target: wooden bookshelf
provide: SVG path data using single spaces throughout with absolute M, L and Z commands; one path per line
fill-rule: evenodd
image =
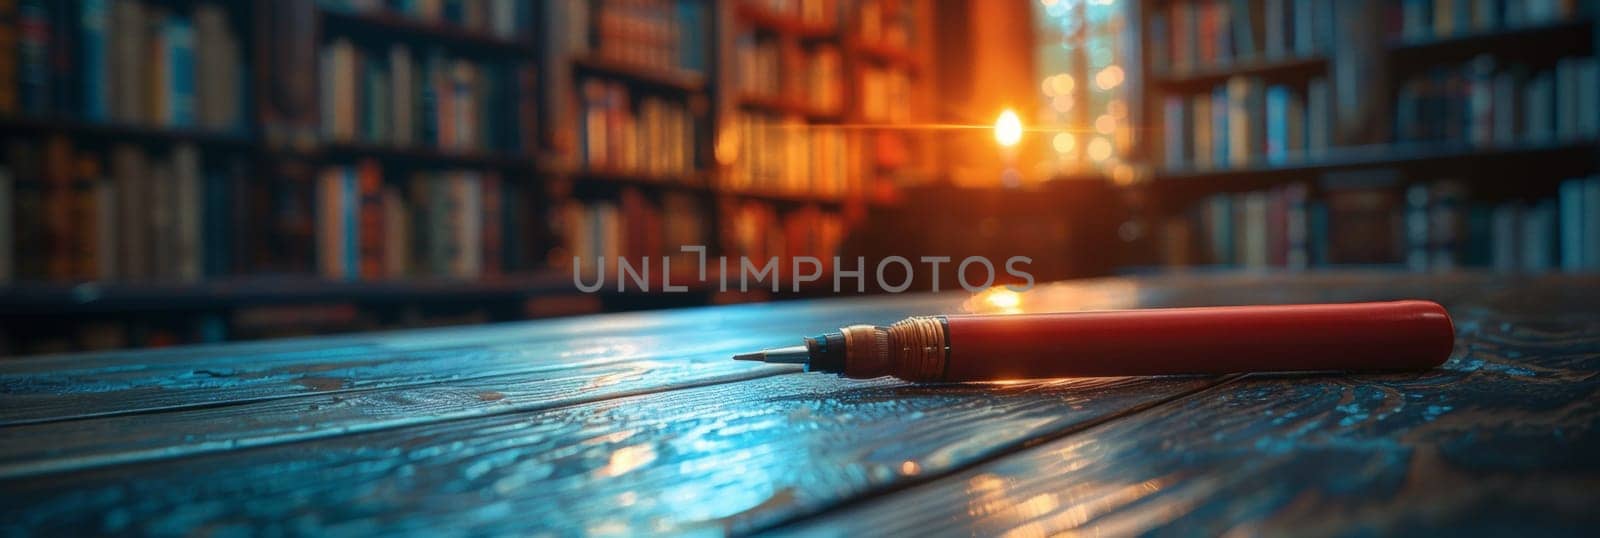
M 535 162 L 532 158 L 520 155 L 469 150 L 458 151 L 426 147 L 403 147 L 358 143 L 329 143 L 321 145 L 314 153 L 299 155 L 323 161 L 336 162 L 346 162 L 364 159 L 376 159 L 383 162 L 404 165 L 437 168 L 497 169 L 530 172 L 534 171 Z
M 808 23 L 795 16 L 775 13 L 748 0 L 731 0 L 735 5 L 735 12 L 740 21 L 758 30 L 785 35 L 801 40 L 827 40 L 836 38 L 839 32 L 837 25 Z
M 1172 29 L 1175 19 L 1202 24 L 1180 14 L 1238 6 L 1186 0 L 1140 2 L 1134 27 L 1148 36 L 1136 57 L 1144 86 L 1138 98 L 1143 123 L 1156 126 L 1135 152 L 1147 173 L 1125 192 L 1152 229 L 1148 259 L 1172 259 L 1175 245 L 1208 243 L 1232 232 L 1233 261 L 1222 264 L 1240 268 L 1241 242 L 1287 242 L 1292 250 L 1330 237 L 1329 222 L 1355 217 L 1322 215 L 1308 237 L 1290 238 L 1284 214 L 1345 211 L 1331 206 L 1373 211 L 1372 220 L 1386 211 L 1403 212 L 1409 219 L 1398 235 L 1370 238 L 1369 244 L 1404 240 L 1393 248 L 1405 258 L 1384 262 L 1420 269 L 1440 259 L 1486 264 L 1484 219 L 1492 211 L 1497 235 L 1507 225 L 1521 235 L 1495 240 L 1495 250 L 1509 244 L 1555 245 L 1556 199 L 1600 170 L 1600 133 L 1583 131 L 1580 111 L 1561 109 L 1597 98 L 1593 90 L 1555 81 L 1566 75 L 1579 82 L 1583 60 L 1592 63 L 1600 50 L 1594 12 L 1581 12 L 1554 19 L 1529 17 L 1511 26 L 1503 19 L 1454 18 L 1455 24 L 1435 24 L 1432 4 L 1425 0 L 1409 15 L 1398 1 L 1336 3 L 1338 19 L 1313 21 L 1311 28 L 1343 28 L 1342 33 L 1312 36 L 1316 53 L 1263 62 L 1234 62 L 1177 73 L 1155 61 L 1176 61 L 1177 50 L 1151 50 L 1173 44 L 1169 35 L 1211 40 L 1205 28 Z M 1241 156 L 1195 158 L 1204 138 L 1213 152 L 1220 137 L 1236 143 L 1237 108 L 1262 107 L 1258 94 L 1242 98 L 1235 91 L 1256 92 L 1276 86 L 1301 106 L 1278 108 L 1307 114 L 1313 79 L 1331 95 L 1336 87 L 1357 87 L 1331 102 L 1321 148 L 1305 148 L 1306 141 L 1266 141 L 1266 147 L 1303 144 L 1269 157 L 1261 148 L 1251 148 L 1243 166 L 1204 166 L 1205 162 L 1239 161 Z M 1544 271 L 1559 263 L 1555 252 L 1515 247 L 1511 263 L 1495 255 L 1495 268 Z M 1194 131 L 1172 138 L 1161 128 L 1176 123 Z M 1248 129 L 1273 128 L 1252 109 Z M 1218 207 L 1244 232 L 1219 224 Z M 1273 251 L 1268 264 L 1285 264 L 1283 251 Z M 1187 143 L 1183 152 L 1166 151 L 1165 143 Z M 1158 19 L 1172 34 L 1151 35 Z M 1354 71 L 1334 69 L 1340 61 L 1365 68 Z M 1209 119 L 1197 118 L 1210 93 Z M 1227 120 L 1217 120 L 1215 107 L 1228 106 Z M 1243 30 L 1236 25 L 1211 29 L 1224 34 Z M 1182 232 L 1169 242 L 1165 231 L 1174 225 Z M 1297 126 L 1316 125 L 1308 114 Z M 1256 145 L 1258 132 L 1241 136 Z M 1330 0 L 1309 0 L 1314 10 Z M 1267 232 L 1254 220 L 1265 214 Z M 1163 164 L 1176 155 L 1181 166 Z M 1261 49 L 1242 55 L 1260 59 Z M 1490 117 L 1494 110 L 1516 111 Z M 1481 103 L 1469 108 L 1468 96 Z M 1340 77 L 1361 76 L 1355 83 Z
M 916 73 L 920 68 L 920 62 L 909 50 L 881 43 L 876 43 L 857 40 L 849 40 L 847 49 L 863 60 L 870 62 L 909 70 Z
M 1205 66 L 1188 72 L 1178 73 L 1153 73 L 1149 81 L 1151 86 L 1168 91 L 1185 91 L 1225 83 L 1228 79 L 1236 76 L 1259 77 L 1275 79 L 1292 78 L 1306 78 L 1320 74 L 1325 74 L 1327 70 L 1327 59 L 1321 55 L 1310 57 L 1289 57 L 1274 59 L 1249 59 L 1227 65 L 1215 66 Z
M 414 42 L 420 41 L 461 53 L 527 55 L 533 52 L 532 47 L 521 40 L 496 37 L 483 32 L 447 23 L 432 23 L 404 15 L 386 12 L 349 12 L 331 9 L 318 8 L 324 34 L 345 35 Z
M 1406 55 L 1450 54 L 1455 56 L 1484 53 L 1504 54 L 1508 52 L 1541 49 L 1547 53 L 1560 53 L 1561 49 L 1548 46 L 1553 44 L 1568 44 L 1588 38 L 1593 33 L 1594 21 L 1579 18 L 1571 20 L 1566 20 L 1490 30 L 1475 30 L 1447 36 L 1416 39 L 1401 38 L 1388 40 L 1386 46 L 1390 54 Z
M 706 178 L 700 174 L 658 175 L 599 170 L 582 170 L 558 174 L 573 179 L 573 188 L 579 192 L 610 191 L 623 187 L 636 187 L 645 189 L 697 193 L 708 193 Z
M 52 119 L 30 118 L 0 118 L 0 131 L 35 134 L 60 134 L 76 139 L 80 138 L 111 142 L 167 145 L 181 143 L 189 143 L 208 148 L 235 150 L 252 149 L 255 142 L 248 134 L 209 131 L 204 129 L 157 126 L 129 125 L 109 123 L 92 123 L 68 118 Z
M 1505 147 L 1475 147 L 1461 144 L 1439 143 L 1389 144 L 1331 149 L 1326 155 L 1278 164 L 1261 164 L 1239 168 L 1163 170 L 1156 173 L 1156 179 L 1145 187 L 1151 192 L 1158 193 L 1167 205 L 1180 206 L 1212 193 L 1256 191 L 1290 182 L 1311 182 L 1328 173 L 1372 169 L 1402 169 L 1421 173 L 1426 176 L 1457 178 L 1496 194 L 1510 196 L 1549 195 L 1558 181 L 1569 176 L 1580 175 L 1600 165 L 1600 141 L 1529 142 Z M 1518 172 L 1536 168 L 1542 172 L 1531 178 Z
M 673 71 L 649 67 L 593 56 L 581 56 L 572 58 L 572 64 L 577 73 L 625 81 L 641 87 L 683 93 L 693 93 L 703 91 L 706 87 L 704 77 L 696 73 Z
M 815 122 L 837 122 L 841 120 L 843 115 L 841 111 L 820 110 L 809 106 L 800 101 L 779 97 L 752 95 L 745 95 L 740 97 L 738 103 L 741 108 L 752 110 L 799 117 Z
M 802 20 L 799 9 L 777 12 L 745 0 L 706 0 L 702 29 L 672 47 L 707 46 L 699 63 L 685 55 L 676 69 L 648 50 L 599 46 L 600 34 L 573 39 L 549 35 L 552 19 L 571 5 L 512 2 L 528 19 L 513 38 L 442 18 L 431 20 L 382 8 L 354 11 L 319 2 L 203 2 L 144 0 L 165 13 L 188 17 L 196 5 L 220 5 L 240 44 L 244 125 L 237 133 L 151 126 L 89 123 L 72 118 L 0 118 L 0 129 L 16 137 L 59 133 L 74 142 L 74 159 L 100 159 L 102 174 L 112 171 L 109 149 L 124 143 L 145 149 L 152 166 L 175 167 L 166 146 L 194 144 L 206 173 L 246 171 L 246 177 L 226 176 L 228 196 L 238 197 L 222 213 L 238 211 L 218 252 L 227 250 L 224 273 L 207 266 L 199 279 L 135 276 L 87 283 L 75 277 L 42 282 L 30 275 L 0 283 L 0 310 L 69 318 L 80 315 L 131 323 L 145 311 L 186 325 L 192 316 L 260 305 L 355 305 L 361 318 L 391 319 L 392 313 L 366 305 L 492 304 L 490 319 L 516 319 L 520 301 L 572 295 L 570 273 L 553 270 L 546 260 L 560 242 L 549 211 L 570 202 L 612 204 L 620 209 L 640 194 L 660 214 L 682 219 L 684 207 L 692 207 L 704 224 L 704 243 L 723 254 L 724 204 L 771 206 L 781 216 L 818 211 L 841 222 L 846 209 L 866 200 L 867 187 L 836 194 L 740 189 L 722 187 L 727 168 L 713 156 L 712 145 L 726 134 L 722 113 L 745 110 L 822 126 L 846 122 L 861 67 L 916 71 L 915 51 L 846 41 L 845 30 L 854 27 L 854 4 L 825 24 Z M 485 254 L 481 278 L 416 277 L 352 279 L 323 277 L 319 236 L 329 233 L 318 215 L 330 209 L 322 201 L 334 179 L 360 173 L 359 183 L 376 167 L 384 219 L 393 213 L 389 198 L 398 195 L 401 213 L 415 213 L 413 180 L 486 185 L 495 182 L 508 214 L 497 255 Z M 442 51 L 444 77 L 457 77 L 454 62 L 464 62 L 475 80 L 485 71 L 521 90 L 520 65 L 536 69 L 536 132 L 501 136 L 498 127 L 481 126 L 488 135 L 465 139 L 491 149 L 443 150 L 442 131 L 419 116 L 409 118 L 417 130 L 410 136 L 385 136 L 361 116 L 390 113 L 380 125 L 394 126 L 396 108 L 324 101 L 323 66 L 335 44 L 347 42 L 356 55 L 355 96 L 367 99 L 373 83 L 391 84 L 394 50 L 408 51 L 413 80 L 424 80 L 431 50 Z M 657 174 L 584 167 L 574 142 L 561 137 L 575 127 L 570 110 L 588 79 L 620 87 L 627 111 L 643 126 L 645 102 L 660 99 L 682 108 L 693 135 L 684 173 Z M 751 31 L 807 52 L 833 47 L 839 52 L 841 99 L 838 110 L 816 110 L 804 88 L 791 88 L 771 97 L 746 95 L 720 85 L 736 67 L 723 64 L 729 35 Z M 605 308 L 706 303 L 699 291 L 663 302 L 636 294 L 606 293 Z M 328 130 L 322 118 L 332 104 L 336 110 L 356 110 L 355 134 Z M 361 189 L 344 207 L 369 208 L 375 194 Z M 886 176 L 891 170 L 870 165 L 861 173 Z M 677 165 L 651 162 L 639 169 L 676 169 Z M 866 136 L 851 135 L 848 144 L 867 144 Z M 414 266 L 412 272 L 433 274 L 438 268 Z M 776 222 L 776 234 L 797 232 Z M 0 334 L 0 354 L 6 351 L 7 334 Z M 911 3 L 891 2 L 896 11 Z
M 1245 167 L 1204 169 L 1165 169 L 1157 172 L 1156 176 L 1167 182 L 1206 180 L 1223 180 L 1256 176 L 1300 174 L 1323 171 L 1408 165 L 1438 166 L 1456 163 L 1469 166 L 1481 165 L 1480 160 L 1509 158 L 1524 160 L 1523 164 L 1534 163 L 1551 164 L 1547 159 L 1571 158 L 1582 159 L 1593 158 L 1600 149 L 1600 141 L 1571 141 L 1567 142 L 1534 142 L 1501 147 L 1493 146 L 1477 147 L 1465 144 L 1435 143 L 1383 144 L 1379 145 L 1332 148 L 1323 156 L 1293 159 L 1283 164 L 1260 163 Z
M 849 202 L 843 196 L 832 196 L 817 194 L 770 192 L 755 190 L 723 189 L 718 191 L 722 195 L 740 199 L 754 200 L 782 204 L 786 206 L 807 205 L 813 204 L 833 208 L 837 208 Z

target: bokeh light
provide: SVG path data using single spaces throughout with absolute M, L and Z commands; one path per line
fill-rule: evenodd
M 1001 146 L 1008 147 L 1014 146 L 1019 143 L 1022 135 L 1022 125 L 1018 116 L 1014 111 L 1007 109 L 1001 113 L 996 122 L 995 129 L 995 139 Z

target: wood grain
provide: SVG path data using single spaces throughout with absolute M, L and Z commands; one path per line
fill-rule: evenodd
M 1552 289 L 1547 284 L 1508 289 L 1483 303 L 1454 308 L 1459 334 L 1456 354 L 1444 367 L 1427 373 L 1379 376 L 1254 376 L 983 465 L 944 480 L 784 529 L 789 532 L 830 534 L 1043 536 L 1062 533 L 1110 535 L 1141 534 L 1398 535 L 1586 535 L 1600 523 L 1600 436 L 1600 311 L 1600 291 L 1589 285 Z
M 41 534 L 189 531 L 200 529 L 248 528 L 257 533 L 447 531 L 458 533 L 634 534 L 691 530 L 740 531 L 833 507 L 852 497 L 944 471 L 1110 415 L 1203 388 L 1208 379 L 1086 379 L 1004 385 L 916 386 L 888 380 L 853 382 L 826 375 L 793 374 L 509 415 L 425 424 L 271 447 L 0 482 L 0 492 L 29 502 L 0 503 L 0 518 Z
M 791 345 L 803 335 L 838 325 L 841 319 L 884 323 L 915 313 L 956 311 L 962 303 L 957 297 L 917 296 L 889 302 L 840 301 L 759 305 L 592 317 L 469 328 L 421 330 L 335 338 L 319 349 L 315 340 L 292 340 L 277 344 L 252 344 L 114 354 L 50 357 L 36 360 L 0 361 L 0 426 L 181 409 L 385 388 L 402 388 L 454 380 L 476 379 L 616 362 L 651 351 L 670 351 L 679 340 L 714 341 L 736 338 L 751 347 Z
M 280 444 L 436 421 L 537 410 L 627 395 L 749 379 L 797 371 L 797 367 L 735 362 L 726 358 L 738 347 L 714 346 L 681 351 L 689 356 L 648 356 L 594 365 L 470 379 L 383 390 L 352 391 L 193 409 L 178 413 L 141 414 L 15 426 L 0 429 L 0 480 L 67 470 Z M 28 442 L 48 438 L 48 443 Z
M 1113 279 L 1048 285 L 1014 297 L 1002 293 L 919 295 L 682 310 L 499 325 L 118 354 L 58 356 L 0 364 L 0 534 L 364 534 L 441 531 L 484 534 L 740 533 L 765 530 L 838 534 L 1035 534 L 1049 531 L 1344 534 L 1370 532 L 1582 532 L 1595 502 L 1600 390 L 1600 280 L 1373 274 Z M 1447 367 L 1424 375 L 1253 377 L 1221 384 L 1210 378 L 1089 379 L 977 385 L 916 386 L 889 380 L 858 382 L 727 361 L 731 351 L 791 343 L 804 334 L 852 322 L 885 323 L 913 313 L 1048 311 L 1159 306 L 1376 300 L 1409 297 L 1438 298 L 1458 317 L 1459 348 Z

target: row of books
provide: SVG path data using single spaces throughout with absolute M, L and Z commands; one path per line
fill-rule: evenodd
M 417 20 L 429 24 L 446 24 L 474 31 L 481 31 L 502 39 L 515 39 L 528 34 L 534 4 L 513 0 L 319 0 L 318 5 L 324 9 L 343 12 L 366 14 L 392 14 Z
M 1583 14 L 1579 1 L 1567 0 L 1391 0 L 1386 6 L 1386 33 L 1391 39 L 1415 42 L 1446 38 L 1453 36 L 1487 32 L 1508 28 L 1535 26 L 1574 19 Z
M 842 215 L 813 206 L 808 206 L 782 211 L 770 203 L 754 201 L 744 201 L 728 204 L 721 208 L 724 226 L 722 239 L 731 265 L 737 257 L 747 258 L 758 267 L 774 257 L 778 258 L 778 270 L 780 275 L 791 275 L 793 258 L 803 256 L 814 257 L 823 261 L 824 267 L 831 267 L 831 257 L 839 255 L 847 226 Z
M 1168 264 L 1184 266 L 1200 263 L 1245 268 L 1277 267 L 1295 269 L 1333 265 L 1403 265 L 1415 271 L 1449 271 L 1468 267 L 1509 272 L 1545 272 L 1559 269 L 1571 272 L 1600 271 L 1600 215 L 1590 207 L 1600 207 L 1600 176 L 1564 181 L 1558 197 L 1490 203 L 1471 202 L 1464 184 L 1451 180 L 1416 183 L 1402 190 L 1391 185 L 1327 186 L 1320 198 L 1309 198 L 1307 184 L 1294 183 L 1264 191 L 1212 195 L 1167 224 L 1165 255 Z
M 386 179 L 378 162 L 367 160 L 355 165 L 333 166 L 322 170 L 316 185 L 315 235 L 319 273 L 327 279 L 371 280 L 426 276 L 472 279 L 501 272 L 504 251 L 507 213 L 500 175 L 493 172 L 462 171 L 416 172 L 395 185 Z
M 1406 80 L 1397 91 L 1395 138 L 1402 141 L 1459 141 L 1481 146 L 1504 145 L 1527 140 L 1592 140 L 1600 135 L 1600 64 L 1592 57 L 1561 58 L 1551 70 L 1531 71 L 1520 65 L 1500 66 L 1491 56 L 1481 56 L 1463 65 L 1437 68 Z
M 857 92 L 856 96 L 861 118 L 870 122 L 883 122 L 904 123 L 910 121 L 913 87 L 910 74 L 903 69 L 868 66 L 858 70 Z
M 1259 78 L 1233 77 L 1226 84 L 1215 87 L 1212 92 L 1193 95 L 1167 95 L 1163 101 L 1163 135 L 1162 139 L 1164 164 L 1168 169 L 1245 167 L 1256 163 L 1281 164 L 1317 155 L 1328 149 L 1332 126 L 1331 101 L 1325 79 L 1313 79 L 1303 90 L 1289 85 L 1264 85 Z
M 735 72 L 735 88 L 744 95 L 777 96 L 785 95 L 786 81 L 784 66 L 784 48 L 781 42 L 775 39 L 763 39 L 751 34 L 745 34 L 736 39 L 734 56 L 737 68 Z
M 839 18 L 839 0 L 742 0 L 755 9 L 775 16 L 791 18 L 813 28 L 831 28 L 837 26 Z
M 854 31 L 857 40 L 864 43 L 900 50 L 908 49 L 915 42 L 914 19 L 905 2 L 897 0 L 861 0 L 855 2 L 856 12 L 856 25 Z
M 235 158 L 202 159 L 196 147 L 180 144 L 168 154 L 152 154 L 132 145 L 115 145 L 104 153 L 76 148 L 65 137 L 54 137 L 41 144 L 20 140 L 7 141 L 5 168 L 0 168 L 0 214 L 7 215 L 0 224 L 0 281 L 191 281 L 228 272 L 231 266 L 232 190 L 249 181 L 247 163 Z
M 690 174 L 696 171 L 696 131 L 693 114 L 683 102 L 649 95 L 634 96 L 624 84 L 596 79 L 583 80 L 580 99 L 579 156 L 586 169 L 658 176 Z
M 859 190 L 861 156 L 858 149 L 864 142 L 844 131 L 826 126 L 808 124 L 795 118 L 752 112 L 738 115 L 734 120 L 735 138 L 740 141 L 737 161 L 725 180 L 729 190 L 834 197 Z
M 243 67 L 242 44 L 224 7 L 210 3 L 194 3 L 191 11 L 185 12 L 170 8 L 168 3 L 145 3 L 138 0 L 9 0 L 0 2 L 0 46 L 7 54 L 0 55 L 0 115 L 25 115 L 79 118 L 88 122 L 162 126 L 238 132 L 246 128 L 246 71 Z
M 1468 190 L 1459 182 L 1446 180 L 1413 185 L 1405 191 L 1404 241 L 1406 266 L 1416 271 L 1446 271 L 1462 267 L 1491 268 L 1497 271 L 1537 273 L 1558 270 L 1569 272 L 1600 272 L 1600 215 L 1593 208 L 1600 207 L 1600 177 L 1568 179 L 1562 183 L 1557 197 L 1531 200 L 1510 200 L 1492 204 L 1468 202 Z
M 426 147 L 449 151 L 490 151 L 531 154 L 536 139 L 537 80 L 533 65 L 519 62 L 477 62 L 462 58 L 450 58 L 437 48 L 419 57 L 406 45 L 394 44 L 382 53 L 361 48 L 346 38 L 338 38 L 321 50 L 321 133 L 326 141 L 409 147 Z
M 791 95 L 801 95 L 794 103 L 813 111 L 824 112 L 838 111 L 843 105 L 843 61 L 838 46 L 830 44 L 821 44 L 801 50 L 785 51 L 780 41 L 769 39 L 760 39 L 753 35 L 740 36 L 735 46 L 736 68 L 736 87 L 742 95 L 782 100 Z
M 1593 175 L 1588 177 L 1569 179 L 1561 183 L 1557 197 L 1560 233 L 1560 266 L 1564 271 L 1573 272 L 1585 271 L 1600 272 L 1600 175 Z
M 700 199 L 686 193 L 661 193 L 659 203 L 635 188 L 622 189 L 616 200 L 596 201 L 568 200 L 559 207 L 552 224 L 564 239 L 564 247 L 552 251 L 549 262 L 554 267 L 570 267 L 576 257 L 585 282 L 592 282 L 602 257 L 606 274 L 615 275 L 618 257 L 626 258 L 631 268 L 641 269 L 645 259 L 650 258 L 651 287 L 660 282 L 661 260 L 663 256 L 670 258 L 671 271 L 675 276 L 698 270 L 699 254 L 682 251 L 681 247 L 706 246 L 708 241 L 705 224 L 706 211 Z
M 1333 44 L 1332 23 L 1337 4 L 1334 0 L 1178 0 L 1154 11 L 1148 17 L 1152 69 L 1156 72 L 1180 74 L 1214 66 L 1225 66 L 1238 61 L 1318 56 L 1325 53 Z
M 711 47 L 715 46 L 708 7 L 700 0 L 598 0 L 594 2 L 571 2 L 556 13 L 569 22 L 568 44 L 577 46 L 573 53 L 591 52 L 603 59 L 659 70 L 703 73 L 708 70 Z

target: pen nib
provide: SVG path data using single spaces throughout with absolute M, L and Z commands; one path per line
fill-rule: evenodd
M 804 345 L 763 350 L 758 352 L 746 353 L 734 355 L 733 359 L 738 360 L 759 361 L 768 363 L 791 364 L 805 364 L 809 362 L 810 356 L 807 348 Z

